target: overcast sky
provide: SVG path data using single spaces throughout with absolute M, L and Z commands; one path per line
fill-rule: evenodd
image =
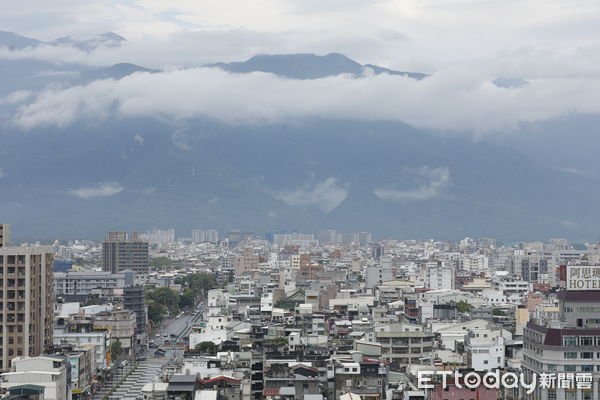
M 458 64 L 474 63 L 494 72 L 531 78 L 559 75 L 583 75 L 596 74 L 600 51 L 600 2 L 593 0 L 246 0 L 140 0 L 134 1 L 88 0 L 24 0 L 17 2 L 0 1 L 0 25 L 4 29 L 46 40 L 70 34 L 90 34 L 112 30 L 130 40 L 121 53 L 110 57 L 126 57 L 153 67 L 242 59 L 258 53 L 309 52 L 323 53 L 341 52 L 364 63 L 376 63 L 399 69 L 432 72 Z
M 24 129 L 46 125 L 66 126 L 81 118 L 103 118 L 115 111 L 122 116 L 151 116 L 159 114 L 177 119 L 209 116 L 229 123 L 270 122 L 306 116 L 401 120 L 418 127 L 481 133 L 512 129 L 522 123 L 536 122 L 573 113 L 600 113 L 600 2 L 580 0 L 248 0 L 141 0 L 133 1 L 83 0 L 20 0 L 17 7 L 13 2 L 0 2 L 0 28 L 46 41 L 67 35 L 88 35 L 112 31 L 129 39 L 119 48 L 100 48 L 88 54 L 73 48 L 48 46 L 19 52 L 0 49 L 0 58 L 31 57 L 61 62 L 73 61 L 100 66 L 129 61 L 146 67 L 168 69 L 163 74 L 137 74 L 119 81 L 95 82 L 87 86 L 63 90 L 54 88 L 38 93 L 16 93 L 0 101 L 20 104 L 11 122 Z M 177 70 L 182 67 L 198 67 L 208 62 L 244 60 L 258 53 L 296 53 L 301 52 L 340 52 L 358 61 L 406 71 L 426 72 L 434 75 L 420 82 L 398 76 L 334 77 L 312 81 L 291 81 L 264 74 L 238 76 L 204 68 Z M 499 89 L 489 82 L 497 76 L 527 79 L 531 84 L 521 89 Z

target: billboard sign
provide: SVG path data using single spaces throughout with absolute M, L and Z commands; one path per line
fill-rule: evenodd
M 566 286 L 567 290 L 581 291 L 588 290 L 600 290 L 600 266 L 568 266 L 567 273 Z

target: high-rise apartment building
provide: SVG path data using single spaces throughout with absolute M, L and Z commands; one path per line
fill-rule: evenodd
M 453 268 L 450 266 L 446 266 L 441 260 L 436 262 L 429 262 L 421 266 L 421 276 L 424 286 L 433 290 L 449 290 L 454 289 L 455 278 Z
M 203 230 L 201 229 L 192 230 L 192 241 L 195 243 L 207 243 L 205 242 L 216 244 L 218 243 L 219 239 L 218 231 L 214 229 Z
M 384 255 L 384 246 L 378 243 L 371 243 L 369 246 L 371 250 L 371 257 L 376 260 L 377 260 L 381 259 L 379 258 Z
M 128 286 L 124 288 L 123 300 L 125 309 L 135 312 L 136 316 L 136 332 L 138 336 L 142 334 L 146 331 L 147 315 L 144 300 L 144 295 L 145 291 L 143 286 Z
M 353 242 L 362 246 L 364 246 L 368 245 L 371 241 L 372 236 L 370 232 L 354 232 L 353 235 Z
M 148 242 L 140 239 L 137 232 L 132 232 L 129 237 L 126 232 L 108 232 L 107 239 L 102 242 L 103 270 L 115 274 L 127 270 L 134 271 L 136 274 L 147 275 L 149 267 Z
M 157 228 L 153 228 L 141 235 L 142 239 L 146 240 L 150 243 L 155 244 L 166 244 L 175 242 L 175 229 L 167 229 L 165 230 Z
M 320 230 L 318 231 L 317 232 L 317 239 L 320 245 L 327 244 L 335 244 L 337 241 L 337 232 L 334 230 Z
M 53 269 L 53 249 L 48 246 L 4 246 L 0 247 L 0 370 L 9 370 L 12 358 L 23 356 L 36 356 L 43 352 L 52 339 Z
M 521 258 L 521 270 L 522 278 L 526 281 L 533 283 L 546 283 L 548 280 L 548 272 L 549 268 L 548 261 L 548 257 L 537 255 L 529 255 Z

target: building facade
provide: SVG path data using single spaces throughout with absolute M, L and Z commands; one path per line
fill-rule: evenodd
M 565 387 L 559 387 L 558 383 L 550 387 L 537 387 L 531 398 L 535 400 L 551 399 L 562 400 L 600 400 L 600 354 L 598 350 L 600 346 L 600 291 L 561 291 L 559 295 L 559 309 L 560 321 L 553 321 L 548 326 L 530 322 L 526 326 L 524 330 L 523 369 L 530 375 L 534 373 L 557 374 L 577 374 L 586 373 L 591 375 L 592 381 L 589 389 L 581 389 Z
M 115 274 L 127 270 L 131 270 L 140 275 L 147 275 L 149 268 L 148 242 L 140 239 L 137 232 L 132 232 L 129 237 L 126 232 L 108 232 L 107 239 L 102 242 L 102 248 L 103 270 Z
M 105 271 L 70 271 L 68 272 L 55 272 L 53 286 L 55 295 L 59 296 L 66 295 L 87 295 L 91 293 L 93 289 L 103 288 L 101 289 L 122 288 L 127 284 L 126 273 L 119 273 L 115 274 Z M 129 284 L 133 284 L 133 276 L 129 276 Z
M 39 246 L 25 246 L 13 247 L 0 247 L 0 370 L 7 370 L 10 366 L 10 361 L 16 357 L 36 356 L 43 352 L 46 346 L 51 344 L 52 330 L 53 290 L 53 251 L 51 247 Z

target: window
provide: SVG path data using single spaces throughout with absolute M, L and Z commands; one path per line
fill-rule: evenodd
M 581 337 L 580 340 L 580 345 L 583 346 L 593 346 L 594 344 L 594 338 L 592 337 Z
M 564 367 L 564 371 L 567 372 L 576 372 L 577 368 L 577 366 L 575 365 L 565 365 Z
M 577 352 L 564 352 L 564 358 L 567 359 L 573 359 L 577 358 Z

